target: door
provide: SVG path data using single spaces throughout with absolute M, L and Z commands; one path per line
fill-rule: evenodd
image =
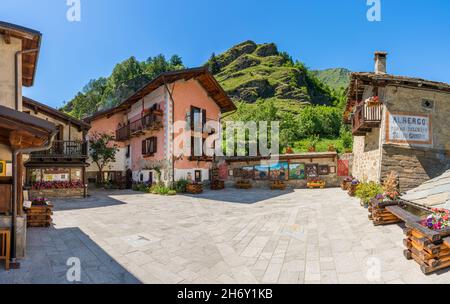
M 131 170 L 129 168 L 126 172 L 126 187 L 127 189 L 131 189 L 133 184 L 133 175 Z

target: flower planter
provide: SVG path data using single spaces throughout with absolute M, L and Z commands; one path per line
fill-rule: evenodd
M 211 190 L 221 190 L 225 189 L 225 182 L 223 181 L 216 180 L 211 182 Z
M 284 182 L 280 181 L 276 181 L 272 182 L 271 186 L 271 190 L 286 190 L 286 184 Z
M 386 225 L 395 224 L 403 221 L 388 210 L 386 207 L 399 205 L 397 204 L 399 203 L 392 201 L 381 202 L 376 199 L 373 199 L 370 204 L 368 209 L 369 211 L 369 220 L 373 221 L 374 226 Z
M 203 192 L 203 185 L 201 184 L 188 184 L 186 187 L 186 192 L 192 194 L 199 194 Z
M 413 260 L 419 264 L 422 272 L 425 274 L 430 274 L 437 271 L 448 268 L 450 267 L 450 229 L 447 228 L 442 230 L 436 231 L 424 227 L 419 223 L 411 222 L 413 223 L 406 223 L 407 228 L 403 231 L 405 235 L 404 244 L 406 248 L 404 252 L 405 257 L 409 260 Z
M 326 182 L 324 181 L 312 181 L 307 183 L 307 188 L 312 189 L 321 188 L 319 189 L 324 189 L 326 186 Z
M 356 193 L 356 191 L 358 184 L 350 184 L 348 187 L 348 192 L 349 196 L 354 197 Z
M 346 180 L 342 181 L 341 185 L 341 189 L 345 191 L 348 191 L 349 187 L 351 183 L 351 181 L 344 181 Z
M 31 208 L 25 210 L 27 217 L 27 227 L 43 227 L 47 228 L 51 226 L 52 222 L 53 209 L 53 205 L 49 202 L 37 204 L 33 203 Z
M 252 187 L 251 183 L 248 181 L 243 180 L 236 182 L 235 187 L 238 189 L 251 189 Z

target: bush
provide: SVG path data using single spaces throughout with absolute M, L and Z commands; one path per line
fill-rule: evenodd
M 133 183 L 132 190 L 142 192 L 148 192 L 149 186 L 148 184 L 142 183 L 135 183 L 134 185 Z
M 377 183 L 373 182 L 369 182 L 367 183 L 360 183 L 357 187 L 355 194 L 357 198 L 361 199 L 361 201 L 362 205 L 367 206 L 373 198 L 374 198 L 378 195 L 383 193 L 383 189 L 381 185 Z
M 179 181 L 175 182 L 173 189 L 174 190 L 178 193 L 186 193 L 186 188 L 189 183 L 190 182 L 184 179 L 180 179 Z
M 172 190 L 169 188 L 162 184 L 156 184 L 152 186 L 148 189 L 148 191 L 149 193 L 161 195 L 170 195 L 168 194 L 172 191 L 174 191 L 176 195 L 176 191 Z
M 176 195 L 177 193 L 177 191 L 173 190 L 169 190 L 167 194 L 167 195 L 172 196 Z

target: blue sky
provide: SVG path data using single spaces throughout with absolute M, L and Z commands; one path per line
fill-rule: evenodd
M 283 50 L 315 69 L 335 67 L 345 67 L 355 71 L 371 71 L 373 67 L 373 51 L 385 50 L 390 53 L 388 65 L 389 73 L 420 77 L 450 83 L 450 0 L 382 0 L 382 22 L 368 23 L 366 16 L 367 9 L 366 0 L 281 0 L 274 1 L 254 0 L 194 0 L 190 1 L 182 0 L 163 1 L 159 0 L 81 0 L 81 22 L 69 23 L 66 18 L 66 0 L 1 0 L 0 20 L 18 24 L 43 32 L 43 41 L 35 86 L 24 91 L 25 95 L 55 107 L 70 99 L 91 79 L 109 75 L 115 64 L 131 56 L 135 56 L 140 60 L 162 53 L 168 56 L 179 54 L 188 67 L 200 66 L 208 59 L 212 52 L 219 53 L 240 42 L 250 39 L 258 43 L 275 42 Z

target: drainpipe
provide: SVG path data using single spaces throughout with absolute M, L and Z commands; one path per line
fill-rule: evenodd
M 172 104 L 172 123 L 173 125 L 175 121 L 173 120 L 175 119 L 174 112 L 175 109 L 174 104 L 175 104 L 174 101 L 172 93 L 169 89 L 167 82 L 164 76 L 163 75 L 163 79 L 165 88 L 167 91 Z M 172 152 L 172 176 L 172 182 L 174 185 L 175 181 L 175 157 L 173 151 Z M 174 143 L 174 132 L 173 127 L 175 126 L 172 126 L 172 131 L 171 138 L 172 146 Z M 174 91 L 175 85 L 175 83 L 173 89 Z
M 29 154 L 34 152 L 45 151 L 50 149 L 55 136 L 56 136 L 56 132 L 53 132 L 49 137 L 44 147 L 35 148 L 19 149 L 13 150 L 12 156 L 13 160 L 13 197 L 12 208 L 11 235 L 11 265 L 14 270 L 20 268 L 20 264 L 16 260 L 16 250 L 17 216 L 17 207 L 18 199 L 17 184 L 19 179 L 18 172 L 18 155 L 25 154 Z
M 19 82 L 18 78 L 19 72 L 19 56 L 20 56 L 24 54 L 35 53 L 39 52 L 39 49 L 30 49 L 32 50 L 19 51 L 15 53 L 15 110 L 18 110 L 19 108 L 19 103 L 21 102 L 19 99 Z

